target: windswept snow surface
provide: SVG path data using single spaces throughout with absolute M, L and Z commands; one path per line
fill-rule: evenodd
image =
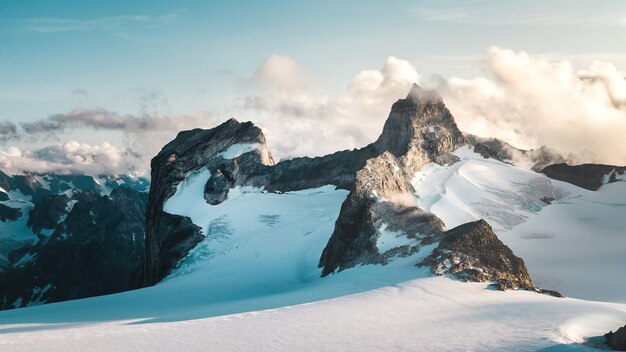
M 360 266 L 320 279 L 319 257 L 331 234 L 341 205 L 349 192 L 329 186 L 304 191 L 275 194 L 252 188 L 234 188 L 224 203 L 212 207 L 203 200 L 203 187 L 210 174 L 204 169 L 187 176 L 163 208 L 169 212 L 189 216 L 207 236 L 164 281 L 152 287 L 118 294 L 0 312 L 0 351 L 286 351 L 472 350 L 477 351 L 590 350 L 580 342 L 621 326 L 626 319 L 626 305 L 557 298 L 525 291 L 500 292 L 488 289 L 486 284 L 464 283 L 443 277 L 431 277 L 427 268 L 416 268 L 415 264 L 432 251 L 431 245 L 409 258 L 395 258 L 387 266 L 374 265 Z M 505 178 L 488 182 L 487 192 L 475 174 L 488 175 L 491 167 L 511 168 L 488 160 L 480 167 L 469 158 L 448 168 L 428 168 L 415 180 L 422 207 L 441 213 L 445 209 L 437 207 L 446 201 L 457 207 L 442 215 L 448 226 L 489 212 L 496 205 L 484 206 L 486 198 L 498 205 L 500 213 L 511 215 L 498 222 L 498 216 L 486 217 L 506 236 L 551 210 L 579 199 L 579 190 L 560 183 L 537 183 L 557 196 L 556 204 L 545 207 L 534 199 L 543 193 L 522 187 L 529 178 L 541 176 L 512 170 Z M 381 250 L 408 240 L 401 234 L 383 230 L 385 234 L 378 244 Z M 463 192 L 454 193 L 442 183 L 459 178 L 455 174 L 466 175 L 456 181 Z M 514 183 L 519 196 L 506 197 L 497 191 Z M 540 247 L 547 242 L 526 240 Z
M 597 191 L 589 191 L 564 182 L 549 179 L 545 175 L 519 169 L 492 159 L 485 159 L 466 148 L 461 148 L 455 153 L 461 158 L 460 162 L 444 167 L 434 164 L 429 164 L 416 174 L 412 182 L 419 199 L 418 205 L 425 210 L 433 212 L 442 219 L 449 229 L 461 224 L 483 218 L 493 226 L 500 239 L 512 249 L 515 254 L 523 258 L 536 285 L 557 290 L 569 297 L 626 303 L 626 182 L 618 182 L 605 185 Z M 553 202 L 549 206 L 542 199 Z

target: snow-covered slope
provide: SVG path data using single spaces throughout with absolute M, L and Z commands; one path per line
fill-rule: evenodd
M 190 175 L 178 185 L 175 195 L 165 203 L 164 211 L 189 216 L 207 236 L 164 281 L 155 286 L 118 294 L 0 312 L 0 351 L 30 351 L 44 349 L 52 351 L 123 351 L 130 350 L 183 351 L 300 350 L 304 351 L 387 350 L 587 350 L 580 342 L 621 326 L 626 319 L 626 304 L 593 302 L 572 298 L 562 299 L 525 291 L 493 291 L 484 283 L 463 283 L 446 277 L 432 277 L 428 269 L 414 266 L 437 245 L 425 246 L 413 256 L 392 259 L 389 265 L 358 266 L 320 279 L 319 257 L 331 234 L 339 209 L 348 192 L 330 186 L 281 194 L 240 187 L 231 190 L 225 203 L 209 206 L 203 198 L 203 187 L 210 175 L 203 169 Z M 455 152 L 463 161 L 446 167 L 427 165 L 413 180 L 420 206 L 439 215 L 449 228 L 481 217 L 489 221 L 503 241 L 525 260 L 538 285 L 561 290 L 567 296 L 626 303 L 626 291 L 619 285 L 626 281 L 606 263 L 623 263 L 624 241 L 619 235 L 625 220 L 620 215 L 626 183 L 608 185 L 594 193 L 492 160 L 485 160 L 464 148 Z M 384 249 L 399 241 L 397 233 L 382 231 L 386 234 L 377 244 Z M 584 287 L 591 281 L 607 289 Z M 618 282 L 601 280 L 605 272 Z
M 419 206 L 438 215 L 449 228 L 471 221 L 483 218 L 493 226 L 501 240 L 523 259 L 536 285 L 557 290 L 567 296 L 595 300 L 604 300 L 626 303 L 626 247 L 626 181 L 607 184 L 597 191 L 589 191 L 564 182 L 549 179 L 544 175 L 524 170 L 490 159 L 485 159 L 466 148 L 461 148 L 456 153 L 462 160 L 454 165 L 444 167 L 434 164 L 427 164 L 412 180 L 419 197 Z
M 125 293 L 103 301 L 99 298 L 17 310 L 10 316 L 0 316 L 6 323 L 0 326 L 0 350 L 5 351 L 196 351 L 495 351 L 575 351 L 592 350 L 579 344 L 584 337 L 600 335 L 626 321 L 626 306 L 558 298 L 522 291 L 487 291 L 484 284 L 470 284 L 439 277 L 414 280 L 398 285 L 310 304 L 193 320 L 147 323 L 136 320 L 137 316 L 123 313 L 136 310 L 137 301 L 128 301 Z M 165 304 L 172 313 L 186 305 L 187 295 L 158 299 L 157 290 L 153 290 L 153 296 L 149 296 L 152 305 Z M 78 306 L 83 306 L 82 319 L 59 319 L 68 307 L 74 313 Z M 198 305 L 196 311 L 209 311 L 209 307 Z M 103 312 L 109 310 L 109 319 L 101 320 Z M 41 314 L 44 308 L 48 314 Z

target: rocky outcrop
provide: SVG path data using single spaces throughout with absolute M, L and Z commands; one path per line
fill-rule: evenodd
M 175 194 L 178 184 L 183 181 L 188 174 L 203 168 L 209 168 L 211 176 L 205 187 L 204 197 L 211 204 L 218 204 L 225 199 L 231 187 L 246 183 L 249 173 L 254 173 L 256 169 L 264 165 L 273 165 L 274 161 L 265 146 L 265 138 L 260 129 L 249 122 L 241 123 L 232 119 L 212 129 L 198 129 L 180 132 L 176 138 L 165 146 L 151 161 L 151 183 L 146 218 L 146 258 L 141 270 L 137 274 L 135 282 L 136 288 L 155 284 L 168 274 L 184 256 L 204 238 L 200 228 L 188 218 L 178 215 L 166 213 L 163 209 L 165 202 Z M 224 157 L 230 148 L 239 148 L 248 145 L 256 145 L 251 150 L 232 158 Z
M 465 281 L 478 282 L 494 282 L 499 290 L 516 289 L 535 290 L 533 284 L 522 259 L 514 255 L 510 248 L 501 242 L 488 223 L 483 220 L 474 222 L 467 223 L 445 232 L 437 248 L 417 266 L 429 266 L 433 274 L 440 275 L 451 275 Z
M 598 164 L 585 164 L 573 166 L 563 163 L 546 166 L 541 172 L 551 178 L 573 184 L 579 187 L 594 191 L 599 189 L 603 184 L 615 182 L 621 179 L 626 179 L 626 166 L 617 166 Z
M 436 92 L 425 90 L 415 84 L 406 98 L 400 100 L 393 104 L 390 114 L 385 123 L 382 133 L 374 145 L 381 153 L 387 151 L 398 158 L 401 166 L 407 175 L 412 175 L 421 168 L 424 164 L 432 161 L 439 164 L 447 164 L 458 160 L 451 152 L 468 143 L 458 128 L 452 115 L 445 105 L 442 99 Z
M 437 217 L 416 207 L 415 193 L 397 158 L 388 152 L 367 161 L 365 167 L 357 172 L 355 186 L 343 204 L 332 235 L 322 254 L 319 265 L 323 268 L 322 276 L 361 264 L 386 264 L 390 257 L 398 255 L 410 255 L 419 250 L 420 244 L 433 242 L 442 232 L 443 224 Z M 388 251 L 377 249 L 377 241 L 383 231 L 391 231 L 412 240 L 402 248 L 392 248 Z
M 612 350 L 626 351 L 626 325 L 613 332 L 613 330 L 603 336 L 606 338 L 606 343 Z
M 101 196 L 92 192 L 77 193 L 72 199 L 75 203 L 70 212 L 58 223 L 54 223 L 54 231 L 49 238 L 43 238 L 34 244 L 25 246 L 13 251 L 9 255 L 9 267 L 0 274 L 0 309 L 6 309 L 23 307 L 28 305 L 61 301 L 124 291 L 132 288 L 132 277 L 144 260 L 144 214 L 147 202 L 147 194 L 121 187 L 112 191 L 111 196 Z

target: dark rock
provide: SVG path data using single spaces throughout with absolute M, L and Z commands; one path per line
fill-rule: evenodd
M 21 217 L 22 215 L 21 209 L 13 208 L 10 207 L 3 204 L 0 204 L 0 221 L 5 222 L 14 221 Z
M 184 256 L 204 238 L 199 227 L 194 225 L 190 219 L 165 213 L 163 207 L 166 201 L 175 194 L 177 185 L 184 180 L 187 174 L 207 167 L 213 176 L 205 188 L 205 197 L 214 205 L 225 199 L 231 187 L 245 182 L 247 174 L 239 174 L 233 171 L 226 177 L 223 172 L 218 176 L 218 170 L 234 170 L 241 168 L 251 173 L 262 165 L 273 165 L 274 161 L 265 146 L 265 138 L 260 129 L 249 122 L 240 123 L 233 118 L 216 127 L 208 130 L 198 129 L 180 132 L 176 138 L 165 146 L 151 162 L 151 182 L 146 219 L 146 259 L 142 268 L 137 274 L 135 282 L 137 288 L 155 284 L 171 271 Z M 235 144 L 258 143 L 261 147 L 232 160 L 225 160 L 219 154 Z
M 585 164 L 573 166 L 563 163 L 546 166 L 541 172 L 554 179 L 570 183 L 583 188 L 594 191 L 598 189 L 606 182 L 610 183 L 618 181 L 618 176 L 623 176 L 626 172 L 626 166 L 617 166 L 598 164 Z
M 548 165 L 558 163 L 562 163 L 568 160 L 555 149 L 544 146 L 534 149 L 526 150 L 514 147 L 505 142 L 495 138 L 484 138 L 469 134 L 465 134 L 465 137 L 474 148 L 474 151 L 485 158 L 491 158 L 502 162 L 509 163 L 519 164 L 520 161 L 525 161 L 531 165 L 531 171 L 539 172 Z
M 42 229 L 55 229 L 59 224 L 61 217 L 66 214 L 66 210 L 69 200 L 68 196 L 64 195 L 50 195 L 46 196 L 38 202 L 30 212 L 27 224 L 36 234 L 40 234 Z
M 626 351 L 626 325 L 613 332 L 611 331 L 603 336 L 606 338 L 606 343 L 609 347 L 613 349 L 613 350 Z
M 497 282 L 496 287 L 501 290 L 510 289 L 518 289 L 535 290 L 533 284 L 522 259 L 514 255 L 510 248 L 501 242 L 488 223 L 483 220 L 464 224 L 446 232 L 438 246 L 431 255 L 424 259 L 418 266 L 427 266 L 431 268 L 432 273 L 439 275 L 451 275 L 465 281 L 478 282 Z
M 0 192 L 0 201 L 6 201 L 10 199 L 9 195 L 8 194 L 8 193 L 1 191 Z
M 437 217 L 414 206 L 416 200 L 413 188 L 402 170 L 398 161 L 391 153 L 387 152 L 367 161 L 365 167 L 356 173 L 356 184 L 343 204 L 332 235 L 321 256 L 319 266 L 323 268 L 322 276 L 362 264 L 386 264 L 389 257 L 400 255 L 409 255 L 420 249 L 417 245 L 412 248 L 396 248 L 389 252 L 380 253 L 376 245 L 382 225 L 390 231 L 399 231 L 419 242 L 429 242 L 442 232 L 443 224 Z
M 125 291 L 133 287 L 132 276 L 144 262 L 144 214 L 147 202 L 147 194 L 121 187 L 113 191 L 110 196 L 100 196 L 92 192 L 83 192 L 75 195 L 76 204 L 50 237 L 11 252 L 9 256 L 10 267 L 0 274 L 0 297 L 4 298 L 0 304 L 0 309 L 17 308 L 16 302 L 20 302 L 19 306 L 67 300 Z
M 550 290 L 541 288 L 537 288 L 536 291 L 539 293 L 548 295 L 559 298 L 564 298 L 564 296 L 559 292 L 554 290 Z
M 445 105 L 442 99 L 436 92 L 425 90 L 414 84 L 407 97 L 394 103 L 389 116 L 385 123 L 382 133 L 374 145 L 380 152 L 388 151 L 399 159 L 401 165 L 407 175 L 412 175 L 421 168 L 424 164 L 432 161 L 439 164 L 446 164 L 454 162 L 458 159 L 450 153 L 468 143 L 458 128 L 452 115 Z

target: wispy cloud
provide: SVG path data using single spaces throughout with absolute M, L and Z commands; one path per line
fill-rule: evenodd
M 570 3 L 563 3 L 563 6 L 546 7 L 544 3 L 530 3 L 526 2 L 510 3 L 506 2 L 494 3 L 490 1 L 478 0 L 470 3 L 466 1 L 456 3 L 447 1 L 444 9 L 439 2 L 426 2 L 421 5 L 410 10 L 413 16 L 422 21 L 492 26 L 570 26 L 593 27 L 603 27 L 626 26 L 626 8 L 619 11 L 612 11 L 599 6 L 595 8 L 570 6 Z M 482 2 L 485 6 L 480 6 Z
M 161 15 L 130 15 L 114 16 L 86 19 L 52 18 L 46 17 L 25 19 L 20 22 L 20 27 L 26 30 L 36 32 L 47 33 L 77 31 L 115 31 L 129 26 L 153 24 L 161 24 L 170 22 L 180 18 L 184 14 L 185 10 L 180 9 Z

